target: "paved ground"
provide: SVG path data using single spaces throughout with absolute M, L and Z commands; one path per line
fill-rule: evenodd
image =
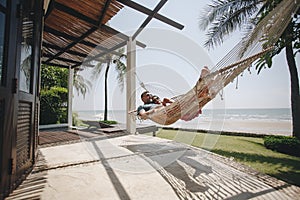
M 110 136 L 99 132 L 96 128 L 89 131 L 75 131 L 76 139 L 68 142 L 61 141 L 40 146 L 38 161 L 33 171 L 18 189 L 13 192 L 7 199 L 73 199 L 126 199 L 220 199 L 299 199 L 300 188 L 286 183 L 266 175 L 258 173 L 233 161 L 209 152 L 176 142 L 145 135 L 124 135 L 124 133 L 116 133 Z

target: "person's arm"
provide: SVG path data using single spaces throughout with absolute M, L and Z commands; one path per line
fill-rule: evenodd
M 162 103 L 165 107 L 168 103 L 170 104 L 174 102 L 175 101 L 167 98 L 164 98 Z
M 145 119 L 150 119 L 150 115 L 154 113 L 155 111 L 155 109 L 152 109 L 148 111 L 145 111 L 143 108 L 141 111 L 140 109 L 139 116 L 142 118 L 140 119 L 147 120 Z

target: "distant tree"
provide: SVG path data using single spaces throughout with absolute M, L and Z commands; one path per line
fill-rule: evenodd
M 208 47 L 213 47 L 222 43 L 225 37 L 238 29 L 243 29 L 244 25 L 252 23 L 254 27 L 272 11 L 282 0 L 244 0 L 246 1 L 238 0 L 215 0 L 212 4 L 207 7 L 206 11 L 201 14 L 200 27 L 204 30 L 208 29 L 208 38 L 205 44 Z M 272 58 L 284 49 L 285 49 L 286 57 L 290 74 L 291 86 L 291 102 L 292 116 L 293 130 L 292 135 L 300 139 L 300 125 L 299 121 L 300 117 L 300 100 L 299 81 L 295 57 L 298 52 L 299 54 L 300 42 L 300 15 L 299 9 L 295 15 L 290 13 L 291 18 L 287 27 L 275 45 L 276 47 L 273 51 L 262 58 L 258 63 L 256 67 L 259 73 L 263 68 L 272 66 Z
M 104 93 L 105 97 L 104 104 L 104 121 L 107 121 L 108 119 L 108 80 L 107 82 L 108 77 L 108 73 L 111 65 L 114 65 L 117 72 L 118 73 L 117 78 L 121 91 L 124 87 L 124 78 L 126 67 L 124 60 L 126 57 L 124 53 L 126 49 L 122 48 L 117 51 L 118 55 L 111 54 L 107 54 L 105 58 L 105 62 L 100 62 L 94 67 L 93 72 L 92 78 L 95 79 L 99 76 L 104 67 L 106 66 L 105 73 L 105 78 Z

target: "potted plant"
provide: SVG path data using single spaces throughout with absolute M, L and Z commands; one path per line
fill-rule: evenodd
M 100 127 L 103 128 L 109 128 L 114 127 L 115 124 L 117 124 L 117 121 L 109 120 L 100 120 L 99 123 Z

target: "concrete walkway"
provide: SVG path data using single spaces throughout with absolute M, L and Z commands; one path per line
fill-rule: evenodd
M 127 135 L 113 138 L 95 137 L 83 140 L 79 142 L 55 146 L 41 147 L 39 159 L 33 171 L 22 184 L 6 199 L 40 199 L 51 200 L 56 199 L 67 200 L 86 199 L 90 200 L 97 199 L 120 200 L 169 199 L 269 199 L 280 199 L 284 200 L 291 199 L 299 199 L 300 188 L 286 183 L 266 175 L 260 174 L 233 161 L 209 152 L 171 141 L 150 136 L 142 135 Z

